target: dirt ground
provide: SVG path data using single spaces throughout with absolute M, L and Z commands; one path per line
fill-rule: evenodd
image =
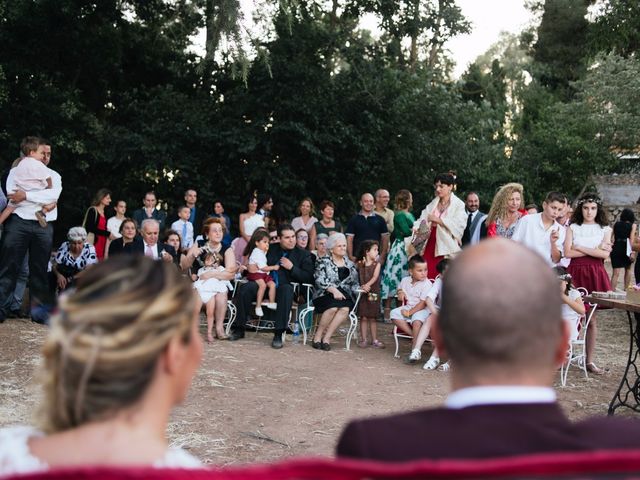
M 423 371 L 421 363 L 410 367 L 394 357 L 390 324 L 379 324 L 386 350 L 360 349 L 354 343 L 351 351 L 344 350 L 344 337 L 336 337 L 331 352 L 316 351 L 308 345 L 286 343 L 283 350 L 270 349 L 271 334 L 248 332 L 246 338 L 237 342 L 219 341 L 206 346 L 203 363 L 195 378 L 187 401 L 175 411 L 168 432 L 171 442 L 187 449 L 207 463 L 222 465 L 272 461 L 292 456 L 331 456 L 338 437 L 345 423 L 352 418 L 382 414 L 439 405 L 448 391 L 448 372 Z M 39 353 L 47 328 L 25 320 L 7 320 L 0 328 L 0 426 L 31 423 L 31 414 L 39 398 L 39 389 L 34 378 L 39 361 Z M 586 379 L 579 370 L 571 369 L 566 387 L 555 386 L 562 406 L 571 419 L 575 419 L 590 415 L 604 415 L 622 374 L 628 350 L 628 323 L 624 312 L 608 311 L 598 314 L 600 328 L 597 351 L 597 362 L 610 368 L 610 374 Z M 401 354 L 408 354 L 407 342 L 401 344 Z M 429 346 L 422 353 L 428 355 Z

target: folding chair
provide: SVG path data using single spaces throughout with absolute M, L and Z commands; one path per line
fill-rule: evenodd
M 347 351 L 349 351 L 352 338 L 357 330 L 358 323 L 357 308 L 363 291 L 359 290 L 358 291 L 353 308 L 349 312 L 348 316 L 350 323 L 346 335 L 345 347 Z M 307 339 L 315 327 L 313 320 L 308 334 L 305 320 L 307 315 L 311 314 L 312 316 L 315 309 L 310 299 L 310 295 L 309 288 L 307 295 L 307 306 L 300 310 L 298 317 L 299 324 L 303 334 L 303 344 L 306 345 Z
M 589 303 L 590 308 L 586 315 L 581 316 L 578 326 L 578 337 L 572 341 L 570 339 L 565 362 L 561 365 L 560 376 L 561 384 L 564 388 L 566 384 L 569 369 L 572 364 L 577 366 L 582 369 L 586 378 L 589 378 L 588 375 L 586 359 L 586 341 L 588 326 L 597 308 L 597 303 Z M 588 291 L 582 287 L 577 288 L 583 297 L 588 296 Z

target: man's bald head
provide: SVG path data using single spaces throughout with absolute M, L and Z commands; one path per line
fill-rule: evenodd
M 514 242 L 503 239 L 491 239 L 465 250 L 451 264 L 443 281 L 442 306 L 438 320 L 438 337 L 454 365 L 455 372 L 468 383 L 536 383 L 549 383 L 566 344 L 565 327 L 562 319 L 560 285 L 548 265 L 536 254 Z

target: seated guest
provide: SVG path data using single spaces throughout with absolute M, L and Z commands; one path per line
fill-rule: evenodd
M 233 280 L 237 267 L 233 250 L 222 245 L 222 241 L 224 234 L 224 227 L 220 218 L 207 218 L 202 228 L 203 239 L 197 241 L 188 252 L 183 268 L 191 268 L 192 275 L 207 266 L 207 254 L 213 254 L 213 264 L 224 269 L 214 268 L 203 271 L 195 278 L 203 282 L 210 279 L 216 279 L 222 282 L 227 282 Z M 207 321 L 207 340 L 210 344 L 213 340 L 213 328 L 215 322 L 216 337 L 222 340 L 227 339 L 224 330 L 224 321 L 227 311 L 228 289 L 207 289 L 208 293 L 198 298 L 204 303 Z
M 353 307 L 359 287 L 359 277 L 355 264 L 347 257 L 347 241 L 345 235 L 341 233 L 335 233 L 329 237 L 327 244 L 329 255 L 318 259 L 315 270 L 315 284 L 316 288 L 313 302 L 316 313 L 322 314 L 320 321 L 315 333 L 312 344 L 313 348 L 327 351 L 331 350 L 330 341 L 335 330 L 347 319 L 349 312 Z
M 305 250 L 309 250 L 309 235 L 307 231 L 303 228 L 296 230 L 296 245 L 300 248 Z
M 179 447 L 170 447 L 165 433 L 172 408 L 183 402 L 202 357 L 202 342 L 198 330 L 199 320 L 194 307 L 195 299 L 191 285 L 171 266 L 142 257 L 119 255 L 89 269 L 77 282 L 77 291 L 61 301 L 58 318 L 51 322 L 51 329 L 43 347 L 44 365 L 42 374 L 44 394 L 39 414 L 39 429 L 28 427 L 11 427 L 0 430 L 0 476 L 33 473 L 54 469 L 96 466 L 176 468 L 199 468 L 201 462 Z
M 399 307 L 393 309 L 390 313 L 390 317 L 393 322 L 401 333 L 412 336 L 412 351 L 418 349 L 416 345 L 418 333 L 430 314 L 430 312 L 427 308 L 427 297 L 432 285 L 431 281 L 427 279 L 427 264 L 425 259 L 419 255 L 415 255 L 408 261 L 408 267 L 409 275 L 401 280 L 397 290 L 397 295 Z
M 281 224 L 278 230 L 279 242 L 270 244 L 267 254 L 267 265 L 280 267 L 275 275 L 276 285 L 276 309 L 272 316 L 275 323 L 274 336 L 271 346 L 277 350 L 283 347 L 282 335 L 286 329 L 294 296 L 292 282 L 313 284 L 314 260 L 310 252 L 296 247 L 296 239 L 294 229 L 289 224 Z M 255 300 L 258 287 L 254 281 L 239 286 L 236 295 L 237 316 L 233 326 L 233 332 L 229 339 L 233 341 L 244 338 L 245 333 L 245 327 L 251 311 L 251 303 Z M 248 272 L 256 274 L 257 270 L 250 266 Z
M 179 233 L 173 230 L 167 230 L 164 234 L 163 238 L 163 242 L 171 246 L 176 250 L 178 258 L 178 265 L 181 271 L 185 272 L 188 270 L 190 263 L 187 258 L 187 254 L 180 251 L 180 247 L 182 243 L 182 240 Z
M 327 247 L 328 235 L 324 234 L 318 234 L 316 238 L 316 250 L 311 251 L 316 257 L 316 259 L 326 256 L 328 254 Z
M 136 238 L 133 242 L 125 244 L 124 251 L 130 253 L 144 255 L 157 260 L 162 260 L 168 262 L 173 262 L 177 264 L 178 260 L 177 253 L 173 247 L 167 244 L 158 242 L 159 234 L 159 222 L 152 219 L 147 219 L 142 222 L 140 232 L 142 238 Z
M 552 386 L 559 364 L 565 359 L 569 326 L 562 320 L 561 295 L 555 275 L 540 256 L 519 244 L 503 239 L 493 239 L 465 249 L 451 264 L 444 279 L 441 309 L 432 326 L 432 337 L 439 351 L 451 360 L 451 391 L 443 407 L 354 422 L 345 427 L 337 447 L 338 456 L 398 462 L 423 459 L 462 459 L 498 457 L 538 453 L 640 448 L 640 422 L 617 417 L 587 419 L 573 423 L 567 418 L 559 406 Z M 424 432 L 434 432 L 435 437 Z
M 137 233 L 137 226 L 135 221 L 130 218 L 126 218 L 121 224 L 119 229 L 120 237 L 110 242 L 107 256 L 117 255 L 118 254 L 123 253 L 126 245 L 133 242 Z
M 74 286 L 78 275 L 90 265 L 97 263 L 97 258 L 94 246 L 87 243 L 87 231 L 82 227 L 73 227 L 68 231 L 67 238 L 68 240 L 62 243 L 55 256 L 52 266 L 52 270 L 56 278 L 56 282 L 59 292 L 63 291 L 70 287 Z

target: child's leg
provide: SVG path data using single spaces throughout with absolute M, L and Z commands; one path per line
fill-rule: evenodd
M 256 299 L 256 307 L 257 307 L 261 306 L 264 295 L 266 288 L 266 284 L 264 280 L 260 279 L 255 280 L 255 281 L 258 287 Z
M 367 344 L 368 331 L 368 327 L 369 319 L 370 318 L 362 316 L 361 319 L 360 324 L 360 328 L 361 340 L 363 344 Z
M 14 211 L 16 207 L 12 204 L 8 204 L 5 208 L 0 215 L 0 224 L 3 224 L 13 212 Z
M 370 325 L 371 335 L 372 341 L 376 341 L 378 340 L 377 335 L 377 323 L 374 317 L 372 320 L 371 318 Z
M 428 337 L 430 332 L 431 324 L 431 317 L 429 316 L 424 322 L 415 340 L 415 346 L 412 348 L 421 349 L 424 343 Z
M 411 333 L 413 337 L 412 345 L 412 349 L 416 348 L 416 343 L 417 337 L 423 324 L 423 322 L 419 320 L 413 320 L 411 324 L 412 333 L 411 331 Z
M 276 292 L 276 288 L 275 283 L 276 282 L 270 281 L 265 285 L 267 285 L 268 291 L 268 295 L 269 303 L 275 303 Z
M 394 323 L 398 328 L 401 332 L 407 335 L 413 335 L 413 331 L 411 325 L 406 321 L 393 318 L 392 319 Z

